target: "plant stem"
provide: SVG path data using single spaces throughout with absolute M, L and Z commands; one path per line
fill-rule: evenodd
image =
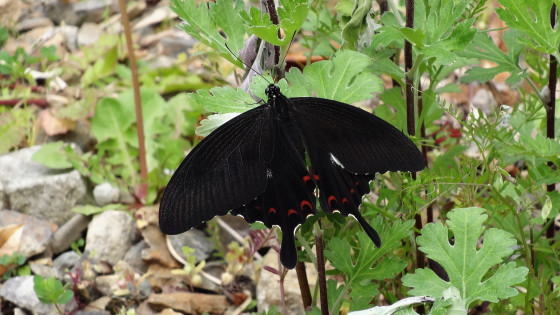
M 142 109 L 139 86 L 138 73 L 131 31 L 125 0 L 118 0 L 121 16 L 127 47 L 130 68 L 131 70 L 132 83 L 134 96 L 136 117 L 136 127 L 139 149 L 139 160 L 141 177 L 141 181 L 135 192 L 137 198 L 142 204 L 145 203 L 145 199 L 147 192 L 147 170 L 146 155 Z
M 306 309 L 312 305 L 312 299 L 309 285 L 307 277 L 305 265 L 303 262 L 299 261 L 296 265 L 296 272 L 300 289 L 300 291 L 302 295 L 302 300 L 304 308 L 305 309 Z
M 319 226 L 319 221 L 314 227 L 314 231 L 316 247 L 317 259 L 317 268 L 319 284 L 320 296 L 320 306 L 322 315 L 329 315 L 327 294 L 326 279 L 325 264 L 323 246 L 322 232 Z

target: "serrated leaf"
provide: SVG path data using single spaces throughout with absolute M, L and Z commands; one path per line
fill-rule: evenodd
M 504 33 L 503 40 L 507 47 L 507 53 L 504 53 L 500 48 L 496 46 L 491 38 L 486 33 L 477 33 L 471 45 L 460 55 L 467 58 L 482 59 L 494 62 L 498 66 L 490 68 L 483 68 L 479 67 L 473 68 L 467 71 L 466 75 L 461 78 L 461 82 L 470 83 L 476 80 L 482 83 L 486 82 L 494 78 L 498 73 L 505 72 L 511 73 L 506 82 L 511 85 L 517 83 L 526 75 L 524 70 L 519 65 L 519 59 L 523 46 L 517 39 L 522 35 L 514 30 L 509 30 Z
M 483 208 L 459 208 L 452 211 L 448 214 L 447 228 L 441 222 L 427 224 L 422 230 L 422 235 L 416 239 L 421 250 L 431 259 L 439 263 L 446 271 L 449 277 L 449 282 L 442 280 L 431 269 L 417 269 L 415 274 L 408 274 L 403 277 L 403 284 L 413 288 L 408 293 L 412 295 L 425 295 L 437 298 L 442 297 L 445 290 L 453 286 L 459 289 L 466 309 L 472 303 L 478 300 L 494 302 L 517 295 L 519 291 L 511 286 L 523 281 L 528 273 L 527 267 L 516 267 L 515 263 L 500 264 L 503 259 L 513 253 L 512 247 L 517 243 L 511 234 L 502 230 L 492 228 L 484 232 L 483 224 L 487 217 Z M 453 232 L 455 242 L 452 246 L 449 241 L 449 229 Z M 484 242 L 481 248 L 477 248 L 477 242 L 483 233 Z M 490 269 L 499 264 L 497 270 L 493 274 L 489 274 Z
M 280 5 L 277 9 L 280 24 L 276 25 L 271 22 L 269 14 L 262 14 L 257 8 L 251 7 L 248 13 L 244 11 L 240 13 L 241 18 L 248 24 L 251 31 L 258 37 L 276 46 L 284 46 L 290 43 L 294 34 L 302 27 L 303 23 L 306 19 L 309 10 L 309 6 L 307 0 L 281 0 Z M 278 34 L 281 28 L 285 38 L 278 38 Z
M 202 120 L 199 127 L 196 128 L 196 134 L 200 136 L 208 136 L 212 132 L 225 123 L 230 120 L 239 115 L 241 113 L 226 113 L 224 114 L 216 114 L 208 116 L 207 119 Z
M 233 52 L 237 53 L 242 49 L 244 40 L 245 31 L 239 13 L 244 12 L 244 5 L 242 1 L 235 2 L 227 0 L 218 0 L 209 4 L 203 1 L 197 5 L 196 1 L 182 0 L 171 0 L 171 8 L 184 22 L 179 27 L 192 36 L 221 54 L 225 58 L 231 62 L 240 66 L 242 63 L 232 56 L 225 45 L 226 42 Z M 224 33 L 228 40 L 221 35 L 220 30 Z
M 301 75 L 297 71 L 289 72 L 285 77 L 291 82 L 293 78 L 296 81 L 305 82 L 309 89 L 315 91 L 317 97 L 325 98 L 351 104 L 360 101 L 370 98 L 372 93 L 382 91 L 382 80 L 368 72 L 364 71 L 371 63 L 370 57 L 354 51 L 347 50 L 338 52 L 336 56 L 331 60 L 316 62 L 306 67 L 304 71 L 305 80 L 292 77 Z
M 495 10 L 496 14 L 510 27 L 518 30 L 525 35 L 518 38 L 518 41 L 544 53 L 556 55 L 556 58 L 560 58 L 559 50 L 560 42 L 560 31 L 552 27 L 550 14 L 553 2 L 549 0 L 500 0 L 499 2 L 502 7 Z
M 328 244 L 328 248 L 325 252 L 325 256 L 337 270 L 342 271 L 345 281 L 342 292 L 346 292 L 351 288 L 356 288 L 357 290 L 351 297 L 357 301 L 363 298 L 359 293 L 367 294 L 369 299 L 377 293 L 377 289 L 370 286 L 366 293 L 364 286 L 370 284 L 372 280 L 379 280 L 387 278 L 400 271 L 407 266 L 405 262 L 401 261 L 394 257 L 388 257 L 378 263 L 379 258 L 391 252 L 400 245 L 401 240 L 408 236 L 414 223 L 413 221 L 401 222 L 403 221 L 395 221 L 393 225 L 382 224 L 382 220 L 378 218 L 371 223 L 380 232 L 380 236 L 383 241 L 381 248 L 376 248 L 372 241 L 363 231 L 359 231 L 356 235 L 359 242 L 359 253 L 355 255 L 348 242 L 337 237 L 331 238 Z M 335 305 L 331 307 L 331 311 L 337 312 L 340 305 Z M 354 307 L 363 307 L 362 303 L 356 303 Z
M 248 110 L 256 106 L 255 101 L 248 93 L 239 88 L 235 89 L 231 87 L 227 86 L 225 87 L 216 87 L 209 90 L 200 90 L 189 95 L 192 100 L 204 107 L 204 109 L 211 112 L 223 114 L 228 113 L 240 113 Z

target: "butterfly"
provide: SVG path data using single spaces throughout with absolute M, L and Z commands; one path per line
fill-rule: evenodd
M 425 167 L 423 156 L 411 140 L 392 125 L 370 113 L 351 105 L 331 100 L 313 97 L 288 98 L 282 94 L 278 86 L 271 84 L 266 88 L 267 102 L 229 120 L 201 141 L 186 157 L 173 175 L 162 196 L 159 212 L 160 229 L 167 234 L 178 234 L 197 226 L 215 216 L 229 213 L 243 216 L 248 223 L 259 221 L 268 227 L 279 226 L 282 232 L 280 255 L 281 262 L 286 268 L 293 269 L 298 261 L 294 237 L 295 229 L 311 215 L 315 214 L 317 198 L 323 211 L 330 213 L 337 211 L 346 216 L 353 215 L 378 248 L 382 245 L 379 235 L 360 214 L 359 209 L 363 195 L 370 191 L 369 182 L 375 174 L 390 171 L 420 171 Z M 310 167 L 305 163 L 310 160 Z

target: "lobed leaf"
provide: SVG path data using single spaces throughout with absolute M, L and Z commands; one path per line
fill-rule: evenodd
M 510 286 L 523 281 L 528 272 L 527 267 L 516 267 L 514 262 L 498 266 L 496 272 L 489 272 L 506 257 L 510 256 L 513 252 L 512 247 L 517 243 L 511 234 L 502 230 L 491 228 L 485 232 L 483 224 L 487 218 L 482 208 L 459 208 L 452 211 L 448 214 L 447 228 L 441 222 L 428 224 L 422 229 L 422 234 L 417 240 L 421 250 L 431 259 L 439 263 L 448 274 L 450 281 L 445 281 L 438 277 L 431 269 L 418 269 L 415 274 L 408 274 L 403 277 L 403 284 L 413 288 L 408 293 L 414 295 L 426 295 L 436 298 L 442 297 L 444 290 L 455 286 L 461 294 L 461 298 L 466 308 L 476 300 L 480 300 L 494 302 L 517 295 L 518 291 Z M 484 234 L 482 247 L 478 248 L 477 243 L 483 232 Z M 449 237 L 449 229 L 453 232 L 454 244 L 450 244 Z

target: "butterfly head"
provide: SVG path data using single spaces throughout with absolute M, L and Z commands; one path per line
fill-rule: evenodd
M 281 94 L 280 89 L 279 87 L 273 84 L 271 84 L 266 88 L 265 92 L 266 94 L 269 98 L 270 99 L 274 97 L 278 96 Z

